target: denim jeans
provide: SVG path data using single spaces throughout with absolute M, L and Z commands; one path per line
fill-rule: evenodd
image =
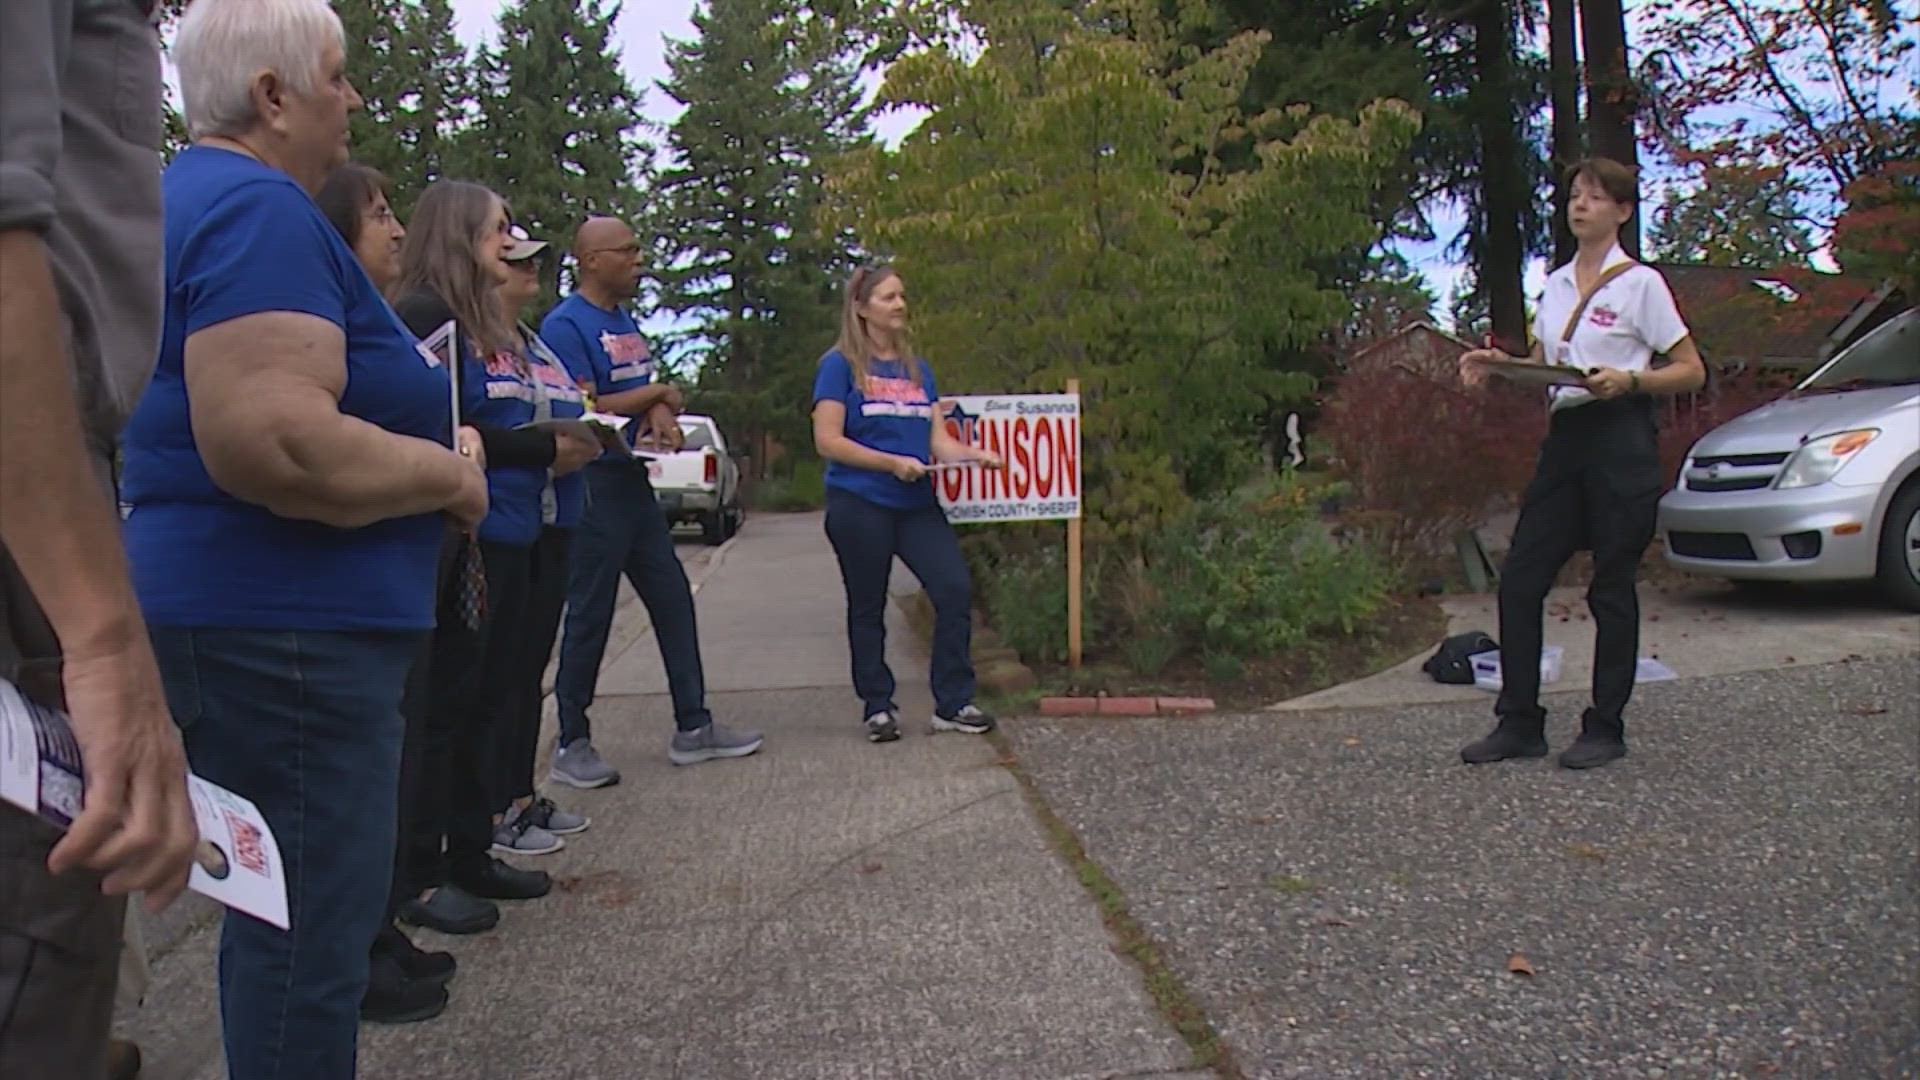
M 847 623 L 854 689 L 865 705 L 865 715 L 895 710 L 895 680 L 885 660 L 885 616 L 893 558 L 898 557 L 922 584 L 935 610 L 931 671 L 931 687 L 939 714 L 950 717 L 974 700 L 975 678 L 970 656 L 971 616 L 970 576 L 953 529 L 939 505 L 908 509 L 884 506 L 831 486 L 826 492 L 826 531 L 837 558 L 848 598 Z
M 564 625 L 555 688 L 562 746 L 591 736 L 588 718 L 611 626 L 620 577 L 625 574 L 648 611 L 667 677 L 678 729 L 694 731 L 710 723 L 691 587 L 671 539 L 670 528 L 643 468 L 623 461 L 591 464 L 585 469 L 589 504 L 572 541 Z
M 370 945 L 383 922 L 393 862 L 403 723 L 399 710 L 405 679 L 425 640 L 425 633 L 233 630 L 154 627 L 152 635 L 171 710 L 181 726 L 192 769 L 199 775 L 256 803 L 275 835 L 288 881 L 289 931 L 230 910 L 225 918 L 219 956 L 219 985 L 225 1049 L 231 1080 L 347 1080 L 355 1075 L 359 1008 L 368 981 Z

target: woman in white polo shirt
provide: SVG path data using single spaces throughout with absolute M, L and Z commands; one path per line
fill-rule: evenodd
M 1638 650 L 1637 568 L 1655 530 L 1657 504 L 1666 480 L 1658 451 L 1652 396 L 1693 391 L 1705 382 L 1705 368 L 1662 275 L 1628 257 L 1618 244 L 1618 230 L 1632 216 L 1637 196 L 1635 172 L 1612 159 L 1590 159 L 1570 169 L 1569 225 L 1580 244 L 1575 258 L 1549 275 L 1535 322 L 1533 360 L 1572 365 L 1587 374 L 1583 386 L 1551 387 L 1551 421 L 1534 477 L 1527 489 L 1501 577 L 1499 611 L 1503 687 L 1496 708 L 1499 723 L 1491 735 L 1462 749 L 1468 764 L 1546 756 L 1545 713 L 1538 699 L 1544 601 L 1561 569 L 1577 550 L 1592 550 L 1595 571 L 1586 596 L 1596 625 L 1592 706 L 1583 715 L 1580 737 L 1559 758 L 1564 767 L 1582 769 L 1600 766 L 1625 755 L 1623 713 L 1633 689 Z M 1470 386 L 1485 382 L 1491 361 L 1511 359 L 1502 351 L 1482 348 L 1461 358 L 1462 377 Z M 1649 365 L 1656 353 L 1670 361 L 1658 370 Z

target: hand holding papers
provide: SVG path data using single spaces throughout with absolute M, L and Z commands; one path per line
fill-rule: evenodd
M 290 927 L 284 870 L 277 842 L 264 819 L 251 801 L 189 774 L 189 794 L 200 837 L 188 884 L 196 892 L 283 929 Z M 77 741 L 65 715 L 28 701 L 11 683 L 0 679 L 0 798 L 65 831 L 80 814 L 85 788 L 85 774 Z

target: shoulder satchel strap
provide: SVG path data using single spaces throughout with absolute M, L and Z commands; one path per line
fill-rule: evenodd
M 1561 342 L 1570 342 L 1588 305 L 1595 295 L 1609 283 L 1639 265 L 1637 261 L 1629 259 L 1610 268 L 1603 272 L 1590 289 L 1582 293 L 1564 328 L 1561 338 Z

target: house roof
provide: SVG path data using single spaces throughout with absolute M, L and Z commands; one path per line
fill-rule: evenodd
M 1863 277 L 1798 270 L 1773 272 L 1677 263 L 1652 263 L 1666 279 L 1704 357 L 1717 363 L 1743 362 L 1807 364 L 1818 360 L 1828 339 L 1863 303 L 1874 302 L 1882 295 L 1877 283 Z
M 1376 352 L 1416 336 L 1426 336 L 1439 339 L 1439 342 L 1464 351 L 1471 350 L 1474 346 L 1449 333 L 1430 321 L 1424 320 L 1415 320 L 1351 352 L 1346 359 L 1346 364 L 1351 365 Z

